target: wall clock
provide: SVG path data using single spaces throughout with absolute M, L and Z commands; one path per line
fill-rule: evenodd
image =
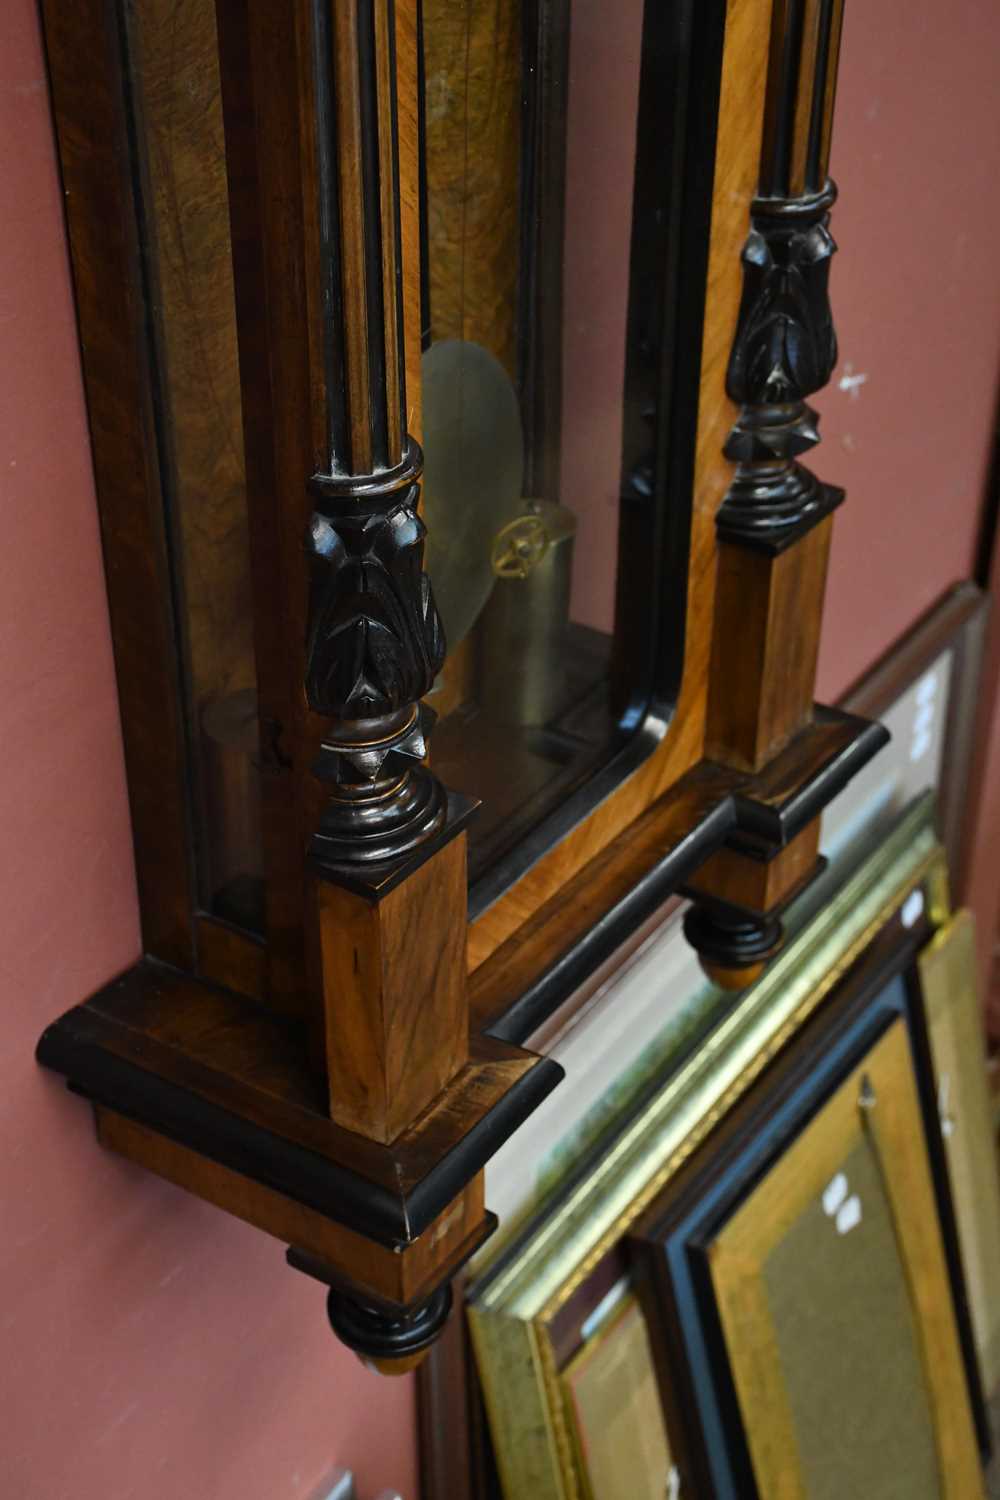
M 590 1 L 297 0 L 278 8 L 257 0 L 54 0 L 43 5 L 105 549 L 144 930 L 143 961 L 46 1031 L 38 1055 L 94 1103 L 104 1143 L 286 1241 L 293 1264 L 329 1283 L 333 1327 L 365 1356 L 404 1369 L 428 1347 L 447 1316 L 450 1278 L 490 1232 L 482 1165 L 558 1081 L 558 1069 L 520 1045 L 537 1022 L 672 889 L 693 898 L 686 930 L 712 976 L 737 994 L 781 946 L 781 910 L 817 871 L 818 814 L 885 739 L 878 726 L 811 701 L 832 513 L 843 497 L 801 462 L 819 439 L 808 397 L 828 379 L 837 353 L 828 299 L 834 188 L 826 177 L 842 8 L 819 0 L 689 0 L 606 9 Z

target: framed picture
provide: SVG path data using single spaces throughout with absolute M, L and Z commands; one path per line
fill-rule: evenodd
M 561 1318 L 608 1256 L 620 1252 L 637 1223 L 718 1126 L 749 1095 L 755 1083 L 829 998 L 891 920 L 926 935 L 948 917 L 946 859 L 934 829 L 931 797 L 913 806 L 861 867 L 802 930 L 756 986 L 746 992 L 648 1092 L 613 1138 L 570 1174 L 550 1210 L 532 1222 L 488 1270 L 468 1286 L 468 1317 L 504 1495 L 559 1500 L 583 1494 L 579 1463 L 566 1406 L 559 1345 Z M 958 1259 L 953 1236 L 950 1266 Z
M 656 1343 L 661 1392 L 677 1442 L 676 1458 L 687 1492 L 720 1500 L 818 1500 L 862 1492 L 870 1500 L 958 1500 L 983 1494 L 977 1427 L 986 1434 L 951 1210 L 915 955 L 924 934 L 906 930 L 901 914 L 892 919 L 825 1009 L 651 1207 L 630 1237 L 643 1269 L 641 1284 Z
M 510 1150 L 493 1158 L 487 1176 L 487 1199 L 501 1214 L 504 1229 L 486 1248 L 486 1257 L 502 1252 L 516 1235 L 530 1243 L 531 1228 L 566 1191 L 568 1181 L 591 1161 L 620 1120 L 636 1117 L 646 1099 L 717 1025 L 725 1008 L 706 984 L 680 931 L 684 905 L 673 899 L 657 910 L 530 1040 L 531 1046 L 558 1061 L 567 1075 L 563 1087 L 532 1118 Z M 945 593 L 842 700 L 842 707 L 886 721 L 893 741 L 849 787 L 824 819 L 824 852 L 832 858 L 822 894 L 834 893 L 849 871 L 871 857 L 910 803 L 934 789 L 938 822 L 952 875 L 961 865 L 959 802 L 968 774 L 988 600 L 973 584 L 963 583 Z M 482 1395 L 464 1320 L 456 1318 L 418 1374 L 423 1493 L 431 1500 L 464 1500 L 498 1494 Z M 990 1301 L 976 1288 L 987 1286 L 991 1239 L 980 1229 L 982 1274 L 966 1266 L 979 1352 L 988 1390 L 1000 1379 L 1000 1353 L 989 1353 Z M 962 1223 L 963 1254 L 974 1230 L 961 1187 L 954 1183 L 956 1211 Z M 978 1064 L 964 1033 L 960 1046 L 964 1069 Z M 805 900 L 795 922 L 808 926 L 816 904 Z M 984 1159 L 982 1126 L 972 1131 Z M 985 1218 L 980 1182 L 976 1220 Z M 947 984 L 948 997 L 958 998 L 960 982 Z M 956 1020 L 949 999 L 937 1009 Z M 946 890 L 942 863 L 936 885 Z M 964 1081 L 958 1097 L 973 1098 Z
M 992 1104 L 986 1070 L 981 1011 L 977 982 L 974 924 L 971 912 L 962 909 L 937 933 L 918 958 L 938 1091 L 938 1105 L 973 1326 L 985 1391 L 992 1393 L 1000 1386 L 1000 1301 L 996 1289 L 997 1268 L 1000 1264 L 1000 1186 Z
M 976 723 L 990 597 L 972 582 L 962 582 L 944 593 L 839 701 L 843 709 L 881 719 L 893 736 L 889 746 L 859 777 L 824 822 L 824 852 L 830 853 L 829 842 L 857 821 L 862 809 L 868 809 L 867 824 L 883 823 L 928 786 L 936 790 L 939 829 L 953 879 L 961 890 L 966 858 L 964 843 L 968 786 L 973 767 Z
M 660 1500 L 677 1480 L 658 1391 L 653 1355 L 645 1316 L 626 1273 L 574 1331 L 579 1345 L 560 1368 L 560 1381 L 579 1474 L 587 1500 L 599 1500 L 616 1492 L 641 1500 Z

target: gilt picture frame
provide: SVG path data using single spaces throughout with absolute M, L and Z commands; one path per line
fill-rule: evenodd
M 982 1493 L 982 1478 L 958 1335 L 950 1309 L 949 1273 L 940 1237 L 933 1230 L 935 1212 L 931 1174 L 924 1154 L 913 1148 L 922 1126 L 905 1021 L 899 1017 L 865 1055 L 726 1226 L 704 1247 L 748 1436 L 758 1492 L 778 1500 L 854 1492 L 859 1479 L 868 1495 L 899 1493 L 936 1500 L 969 1500 Z M 827 1250 L 803 1268 L 801 1251 L 812 1238 Z M 830 1411 L 837 1411 L 840 1437 L 833 1437 Z
M 859 869 L 829 899 L 761 979 L 727 1010 L 701 1044 L 657 1081 L 615 1137 L 576 1172 L 550 1210 L 531 1224 L 467 1291 L 469 1324 L 504 1494 L 567 1500 L 582 1494 L 560 1390 L 552 1332 L 559 1313 L 607 1253 L 620 1243 L 719 1122 L 740 1102 L 763 1071 L 800 1030 L 889 921 L 906 907 L 911 920 L 926 921 L 932 930 L 948 918 L 947 862 L 934 828 L 933 798 L 927 795 L 910 808 Z
M 1000 1388 L 1000 1305 L 995 1293 L 995 1269 L 1000 1263 L 1000 1168 L 995 1139 L 994 1108 L 987 1075 L 981 1004 L 978 991 L 974 920 L 970 910 L 958 910 L 919 954 L 918 964 L 938 1091 L 938 1105 L 949 1178 L 958 1227 L 970 1312 L 984 1388 L 989 1394 Z
M 927 930 L 907 930 L 902 912 L 891 919 L 828 1006 L 652 1205 L 631 1236 L 657 1354 L 661 1391 L 686 1489 L 714 1500 L 806 1500 L 845 1494 L 949 1500 L 982 1494 L 981 1443 L 986 1448 L 986 1428 L 943 1150 L 922 995 L 915 961 Z

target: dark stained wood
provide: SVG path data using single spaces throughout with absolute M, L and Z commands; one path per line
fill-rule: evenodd
M 827 176 L 843 13 L 843 0 L 807 0 L 802 7 L 801 36 L 799 63 L 800 84 L 796 94 L 793 111 L 789 184 L 789 196 L 799 196 L 822 187 Z
M 129 789 L 144 944 L 148 950 L 173 963 L 193 963 L 193 866 L 189 842 L 188 795 L 179 694 L 176 627 L 165 536 L 151 350 L 145 340 L 148 289 L 143 282 L 132 190 L 120 36 L 111 8 L 99 0 L 86 0 L 69 8 L 51 0 L 42 7 L 66 209 L 96 483 L 101 499 L 101 525 Z
M 964 869 L 966 817 L 969 805 L 969 786 L 975 749 L 976 720 L 980 702 L 982 665 L 989 612 L 989 597 L 973 583 L 961 583 L 946 592 L 840 699 L 840 707 L 852 713 L 878 719 L 946 653 L 950 658 L 950 689 L 938 799 L 938 822 L 953 878 L 959 880 Z
M 155 287 L 153 306 L 163 365 L 161 389 L 177 542 L 183 576 L 185 644 L 195 713 L 213 700 L 255 685 L 248 536 L 235 311 L 217 43 L 213 9 L 195 0 L 139 0 L 132 9 L 130 30 L 139 163 L 147 189 L 147 257 Z
M 720 536 L 730 542 L 775 552 L 794 542 L 843 501 L 843 491 L 823 483 L 798 460 L 819 442 L 818 417 L 806 400 L 828 382 L 837 361 L 837 343 L 829 302 L 829 265 L 836 248 L 828 227 L 837 189 L 827 176 L 830 117 L 843 6 L 831 0 L 776 0 L 772 10 L 764 130 L 758 190 L 751 207 L 751 229 L 743 251 L 744 289 L 727 378 L 727 390 L 742 409 L 725 445 L 725 455 L 738 464 L 717 521 Z
M 844 0 L 775 0 L 772 17 L 768 91 L 761 175 L 761 194 L 774 197 L 799 197 L 822 188 L 828 168 Z
M 684 919 L 684 934 L 698 953 L 703 970 L 714 983 L 729 991 L 741 991 L 756 981 L 785 942 L 781 916 L 785 907 L 817 877 L 826 863 L 818 857 L 820 818 L 816 818 L 777 850 L 755 852 L 736 847 L 726 849 L 711 857 L 682 888 L 695 903 Z
M 820 829 L 819 820 L 813 820 L 771 859 L 755 857 L 737 849 L 725 848 L 710 856 L 686 882 L 686 891 L 695 898 L 700 894 L 708 894 L 723 902 L 765 913 L 785 903 L 791 893 L 806 882 L 816 871 Z
M 422 442 L 422 398 L 420 376 L 422 337 L 420 158 L 420 52 L 418 32 L 418 12 L 408 6 L 396 7 L 396 105 L 399 178 L 400 251 L 402 271 L 403 344 L 403 374 L 406 396 L 404 427 L 416 441 Z
M 454 1282 L 456 1311 L 417 1374 L 417 1411 L 419 1427 L 420 1489 L 422 1500 L 494 1500 L 499 1494 L 483 1398 L 478 1379 L 463 1300 L 464 1278 L 460 1276 Z
M 402 274 L 402 249 L 396 174 L 387 168 L 397 154 L 396 113 L 397 82 L 395 71 L 397 48 L 394 30 L 395 9 L 378 5 L 374 7 L 377 84 L 378 97 L 386 103 L 378 112 L 378 150 L 380 165 L 380 225 L 382 240 L 382 301 L 386 309 L 393 308 L 397 295 L 397 278 Z M 385 341 L 387 426 L 387 444 L 390 463 L 402 457 L 406 432 L 403 408 L 403 387 L 405 360 L 401 326 L 396 319 L 387 318 Z M 409 86 L 416 94 L 416 66 L 414 62 Z M 411 32 L 411 45 L 415 45 L 415 32 Z
M 440 849 L 403 883 L 374 901 L 322 879 L 316 882 L 326 1021 L 326 1056 L 331 1116 L 338 1124 L 381 1142 L 391 1142 L 430 1104 L 468 1060 L 468 1010 L 466 994 L 466 836 L 463 832 Z
M 886 741 L 885 731 L 865 720 L 818 706 L 810 723 L 757 776 L 704 760 L 652 804 L 638 819 L 544 905 L 471 976 L 472 1035 L 481 1028 L 517 1041 L 527 1036 L 586 976 L 590 967 L 606 958 L 638 924 L 723 845 L 769 860 L 796 838 Z
M 789 856 L 787 868 L 781 854 L 812 826 L 817 839 L 819 814 L 858 771 L 887 741 L 889 735 L 880 725 L 817 705 L 812 721 L 779 755 L 733 793 L 736 830 L 727 838 L 730 848 L 757 860 L 778 861 L 778 882 L 785 892 L 775 905 L 766 900 L 735 905 L 724 892 L 732 875 L 727 861 L 714 869 L 721 888 L 716 890 L 711 871 L 701 873 L 695 904 L 684 919 L 685 935 L 698 952 L 703 968 L 715 982 L 730 990 L 740 990 L 756 980 L 784 942 L 779 911 L 823 866 L 817 861 L 794 881 L 795 860 Z M 810 844 L 804 839 L 800 849 L 807 850 Z M 760 893 L 767 898 L 766 883 Z
M 339 250 L 342 272 L 342 308 L 344 340 L 344 387 L 348 405 L 349 445 L 344 457 L 346 471 L 361 474 L 373 471 L 368 351 L 369 335 L 364 220 L 359 208 L 364 198 L 362 171 L 363 144 L 358 63 L 359 8 L 350 0 L 345 4 L 329 5 L 336 119 L 335 130 L 339 195 Z
M 330 1121 L 323 1084 L 311 1066 L 304 1026 L 150 961 L 137 967 L 47 1030 L 39 1046 L 40 1060 L 67 1073 L 73 1086 L 100 1102 L 269 1186 L 276 1182 L 299 1201 L 384 1243 L 405 1242 L 417 1236 L 477 1172 L 496 1146 L 555 1085 L 562 1073 L 555 1064 L 481 1034 L 472 1038 L 470 1060 L 428 1110 L 388 1147 L 343 1128 Z
M 423 1114 L 388 1147 L 332 1123 L 323 1081 L 310 1065 L 305 1027 L 157 964 L 142 964 L 50 1028 L 39 1049 L 42 1060 L 66 1072 L 78 1087 L 104 1103 L 176 1135 L 196 1100 L 211 1108 L 204 1129 L 218 1139 L 216 1159 L 235 1168 L 234 1150 L 245 1172 L 270 1186 L 277 1160 L 287 1180 L 301 1180 L 299 1195 L 312 1206 L 316 1191 L 334 1217 L 347 1213 L 353 1224 L 388 1225 L 421 1225 L 421 1215 L 442 1212 L 441 1194 L 463 1186 L 464 1176 L 556 1081 L 554 1066 L 485 1034 L 488 1026 L 523 1035 L 532 1030 L 531 997 L 543 994 L 546 1006 L 574 985 L 576 962 L 592 963 L 596 952 L 586 941 L 620 942 L 613 901 L 630 922 L 636 893 L 645 897 L 643 881 L 668 866 L 668 888 L 727 839 L 750 836 L 780 848 L 816 810 L 810 788 L 823 804 L 852 768 L 846 757 L 855 743 L 871 752 L 871 734 L 859 721 L 824 710 L 765 778 L 743 777 L 728 768 L 704 764 L 605 853 L 599 866 L 540 912 L 521 942 L 506 945 L 473 980 L 470 1061 Z M 320 1189 L 303 1151 L 328 1164 Z M 653 880 L 648 897 L 656 905 L 665 894 Z M 127 1111 L 121 1102 L 127 1087 L 132 1103 Z M 350 1178 L 336 1177 L 334 1164 Z
M 72 1082 L 107 1112 L 101 1129 L 121 1150 L 215 1202 L 324 1256 L 351 1293 L 404 1301 L 435 1289 L 491 1228 L 480 1188 L 483 1162 L 559 1078 L 557 1067 L 483 1037 L 466 1056 L 464 836 L 378 895 L 366 969 L 393 986 L 390 1006 L 372 989 L 355 991 L 354 1017 L 384 1016 L 381 1119 L 367 1122 L 375 1135 L 398 1137 L 390 1147 L 330 1121 L 326 1082 L 309 1051 L 307 1026 L 277 1013 L 322 1005 L 323 990 L 310 991 L 303 930 L 304 861 L 322 795 L 309 776 L 324 724 L 304 703 L 309 579 L 302 538 L 317 497 L 305 489 L 311 474 L 340 475 L 345 457 L 363 489 L 373 473 L 405 456 L 404 367 L 409 363 L 396 299 L 401 261 L 404 307 L 416 305 L 416 7 L 399 3 L 395 47 L 385 28 L 389 13 L 338 4 L 325 11 L 338 120 L 320 119 L 312 8 L 302 0 L 282 11 L 223 0 L 217 7 L 243 406 L 260 699 L 267 921 L 267 983 L 261 985 L 260 950 L 239 943 L 224 925 L 205 923 L 200 942 L 203 971 L 266 996 L 271 1011 L 158 966 L 142 965 L 118 990 L 48 1034 L 40 1053 L 54 1063 L 76 1051 Z M 332 139 L 335 152 L 339 328 L 309 316 L 328 305 L 319 235 L 321 157 Z M 339 939 L 351 955 L 350 933 L 327 924 L 317 945 L 329 967 Z M 442 920 L 447 943 L 426 942 L 445 896 L 459 902 Z M 411 99 L 401 108 L 389 72 L 394 52 Z M 402 961 L 406 947 L 426 957 L 424 985 Z M 341 356 L 346 373 L 346 430 L 336 410 Z M 396 151 L 408 175 L 396 223 Z M 405 559 L 391 583 L 402 591 L 412 583 Z M 386 523 L 402 497 L 386 491 Z M 174 683 L 160 700 L 177 713 Z M 419 478 L 419 454 L 405 483 Z
M 267 951 L 264 942 L 224 922 L 203 914 L 196 916 L 197 972 L 208 981 L 265 1003 L 267 998 Z
M 444 636 L 423 564 L 423 531 L 417 516 L 422 459 L 405 423 L 404 253 L 399 101 L 413 96 L 403 125 L 417 117 L 416 3 L 372 7 L 352 2 L 300 8 L 312 17 L 315 110 L 302 126 L 315 179 L 304 184 L 318 196 L 319 243 L 306 255 L 305 274 L 314 284 L 309 300 L 323 348 L 321 400 L 328 442 L 314 473 L 302 472 L 314 508 L 309 522 L 310 597 L 304 685 L 309 707 L 328 722 L 312 769 L 328 795 L 309 842 L 311 881 L 305 921 L 310 943 L 312 1023 L 321 1030 L 331 1118 L 370 1140 L 390 1143 L 432 1104 L 467 1062 L 465 836 L 437 779 L 422 765 L 434 716 L 419 706 L 445 662 Z M 417 156 L 407 147 L 406 169 L 413 174 Z M 408 22 L 394 33 L 396 15 Z
M 824 177 L 829 166 L 839 65 L 844 13 L 844 0 L 831 0 L 832 20 L 826 69 L 825 88 L 822 98 L 822 122 L 818 145 L 818 157 L 816 165 L 816 178 Z
M 828 518 L 812 529 L 798 544 L 775 556 L 725 542 L 720 545 L 712 671 L 706 751 L 711 758 L 754 772 L 774 758 L 808 721 L 812 707 L 832 521 Z
M 823 0 L 806 0 L 806 4 L 799 7 L 801 12 L 801 41 L 798 64 L 802 82 L 796 94 L 792 116 L 790 176 L 790 196 L 798 196 L 806 191 L 810 138 L 814 98 L 818 88 L 822 92 L 823 82 L 817 67 L 822 41 Z
M 316 737 L 301 692 L 306 640 L 307 564 L 301 543 L 310 509 L 303 484 L 315 461 L 311 351 L 301 332 L 310 327 L 306 298 L 304 204 L 310 199 L 308 176 L 300 191 L 288 191 L 310 165 L 301 144 L 298 89 L 307 69 L 299 64 L 299 26 L 290 23 L 288 11 L 219 0 L 217 14 L 238 330 L 254 606 L 254 628 L 264 763 L 263 812 L 269 1005 L 301 1015 L 306 991 L 302 916 L 305 897 L 304 851 L 316 796 L 308 770 Z
M 754 776 L 750 777 L 734 791 L 738 834 L 735 841 L 772 849 L 783 846 L 821 811 L 871 757 L 888 742 L 888 732 L 875 722 L 816 704 L 812 720 L 783 751 Z
M 735 778 L 723 768 L 704 765 L 685 776 L 539 908 L 471 975 L 470 996 L 473 1029 L 493 1029 L 559 959 L 570 952 L 588 935 L 595 933 L 617 904 L 629 901 L 639 884 L 676 850 L 683 874 L 723 840 L 734 821 L 727 802 Z M 701 830 L 708 832 L 708 847 L 698 835 Z M 534 1015 L 522 1031 L 532 1030 Z
M 525 491 L 534 497 L 561 495 L 564 297 L 568 111 L 572 0 L 522 0 L 522 68 L 527 75 L 522 114 L 521 258 L 520 297 L 522 328 L 519 376 L 525 431 Z

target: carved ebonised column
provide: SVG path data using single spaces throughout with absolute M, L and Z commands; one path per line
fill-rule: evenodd
M 424 762 L 434 714 L 420 703 L 445 661 L 445 639 L 423 563 L 424 527 L 418 513 L 422 453 L 408 422 L 404 288 L 416 275 L 416 6 L 406 0 L 317 0 L 310 6 L 314 68 L 315 278 L 313 349 L 322 391 L 317 446 L 322 462 L 307 484 L 312 510 L 306 541 L 311 573 L 305 689 L 310 708 L 329 722 L 313 767 L 328 796 L 308 846 L 315 917 L 314 975 L 320 993 L 330 1114 L 335 1122 L 375 1142 L 391 1144 L 437 1097 L 468 1061 L 465 826 L 473 804 L 447 793 Z M 407 1358 L 430 1342 L 451 1304 L 445 1287 L 417 1306 L 386 1309 L 359 1304 L 341 1290 L 331 1292 L 331 1317 L 339 1334 L 369 1356 Z
M 419 847 L 445 821 L 446 799 L 434 776 L 422 765 L 432 714 L 418 705 L 445 661 L 445 640 L 427 576 L 422 569 L 424 528 L 417 514 L 423 454 L 407 428 L 399 142 L 396 97 L 395 5 L 350 3 L 313 6 L 316 59 L 316 156 L 327 465 L 308 483 L 314 509 L 306 545 L 313 562 L 306 683 L 307 700 L 315 711 L 333 721 L 315 769 L 331 790 L 330 802 L 311 843 L 314 857 L 323 867 L 366 866 L 400 858 Z
M 787 545 L 792 535 L 822 518 L 843 499 L 843 491 L 822 483 L 797 460 L 819 442 L 818 416 L 806 399 L 826 385 L 836 364 L 837 346 L 828 293 L 830 261 L 836 248 L 828 226 L 837 191 L 827 172 L 843 0 L 776 0 L 759 191 L 751 209 L 751 229 L 743 251 L 744 291 L 727 380 L 728 394 L 743 408 L 723 451 L 738 466 L 717 521 L 720 538 L 752 543 Z
M 562 1077 L 558 1064 L 468 1026 L 466 824 L 472 804 L 444 790 L 423 763 L 431 717 L 419 704 L 444 659 L 444 640 L 422 564 L 419 427 L 420 306 L 417 0 L 215 0 L 237 323 L 256 665 L 262 735 L 262 811 L 267 879 L 265 944 L 194 911 L 187 878 L 163 880 L 184 943 L 164 949 L 158 918 L 149 953 L 133 968 L 45 1029 L 37 1054 L 95 1104 L 99 1139 L 109 1148 L 284 1242 L 292 1265 L 328 1285 L 332 1327 L 363 1356 L 396 1372 L 420 1358 L 448 1317 L 451 1279 L 495 1228 L 484 1198 L 484 1164 Z M 132 145 L 116 9 L 94 0 L 77 23 L 75 7 L 47 7 L 61 35 L 63 138 L 87 268 L 84 286 L 99 365 L 115 372 L 126 348 L 130 391 L 98 381 L 96 422 L 114 467 L 123 449 L 141 456 L 108 514 L 126 515 L 119 558 L 143 560 L 126 598 L 171 574 L 161 506 L 159 436 L 147 422 L 155 367 L 139 232 L 145 186 Z M 148 816 L 164 771 L 162 822 L 180 816 L 193 772 L 179 743 L 136 775 Z M 183 714 L 180 684 L 161 658 L 153 686 L 174 697 L 154 714 L 145 687 L 136 721 L 144 751 L 173 736 Z M 174 638 L 174 601 L 165 590 L 151 614 L 161 653 Z M 146 639 L 146 628 L 126 631 L 131 665 L 144 676 Z M 91 38 L 100 73 L 95 90 L 78 86 Z M 197 841 L 183 829 L 166 843 L 193 864 Z
M 797 734 L 810 722 L 831 526 L 831 513 L 844 497 L 842 490 L 821 482 L 799 459 L 819 442 L 818 418 L 807 399 L 828 382 L 838 355 L 829 299 L 829 270 L 835 248 L 828 222 L 837 191 L 827 175 L 843 0 L 774 0 L 760 174 L 744 250 L 742 299 L 727 375 L 727 392 L 740 410 L 723 452 L 735 465 L 731 483 L 717 516 L 719 555 L 707 750 L 712 759 L 757 776 L 793 747 Z M 689 887 L 700 903 L 688 919 L 687 934 L 715 979 L 737 989 L 753 979 L 781 944 L 780 910 L 817 869 L 818 819 L 784 848 L 734 838 Z

